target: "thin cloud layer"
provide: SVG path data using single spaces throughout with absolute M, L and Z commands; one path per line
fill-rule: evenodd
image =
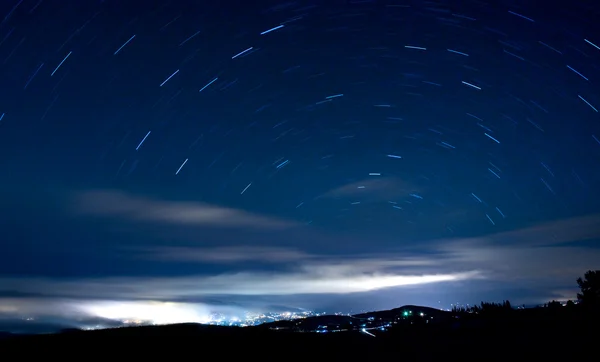
M 250 296 L 267 295 L 324 294 L 342 294 L 371 291 L 391 287 L 411 286 L 439 282 L 456 281 L 479 277 L 479 273 L 475 271 L 460 272 L 449 274 L 426 274 L 414 275 L 385 271 L 375 272 L 368 270 L 362 270 L 344 264 L 335 266 L 305 266 L 296 270 L 276 273 L 254 272 L 247 271 L 208 276 L 194 276 L 161 278 L 139 277 L 119 277 L 96 279 L 70 280 L 62 280 L 42 278 L 0 278 L 0 285 L 5 290 L 21 293 L 41 293 L 46 296 L 59 297 L 102 299 L 140 299 L 169 301 L 184 298 L 230 295 L 246 295 Z
M 221 263 L 233 264 L 244 261 L 258 261 L 266 263 L 288 263 L 313 271 L 329 271 L 334 274 L 343 270 L 349 273 L 356 271 L 367 273 L 377 273 L 391 270 L 395 273 L 423 275 L 435 273 L 449 275 L 467 270 L 475 270 L 499 280 L 532 279 L 546 278 L 555 281 L 560 275 L 565 280 L 569 280 L 587 270 L 600 268 L 600 248 L 585 248 L 573 243 L 578 241 L 600 239 L 600 214 L 562 220 L 552 223 L 535 225 L 526 228 L 503 232 L 482 237 L 448 239 L 426 243 L 417 251 L 409 250 L 400 250 L 384 255 L 340 255 L 335 258 L 305 253 L 296 249 L 276 247 L 258 247 L 244 246 L 221 248 L 179 248 L 175 247 L 153 250 L 145 256 L 158 260 Z
M 414 193 L 418 192 L 418 188 L 411 184 L 398 178 L 388 177 L 374 176 L 357 182 L 353 182 L 339 187 L 329 191 L 319 197 L 326 198 L 353 198 L 360 197 L 364 200 L 383 201 L 392 200 L 399 197 L 408 197 L 410 193 Z
M 233 247 L 204 248 L 186 247 L 161 247 L 147 248 L 141 251 L 141 257 L 148 259 L 161 261 L 184 262 L 221 263 L 227 264 L 250 261 L 254 262 L 283 263 L 294 262 L 308 259 L 313 256 L 292 248 L 268 247 L 231 246 Z
M 600 248 L 592 248 L 580 246 L 574 242 L 589 240 L 600 240 L 600 215 L 590 215 L 581 217 L 560 220 L 553 223 L 545 223 L 521 229 L 474 238 L 446 240 L 435 243 L 432 250 L 439 255 L 439 265 L 462 265 L 467 268 L 477 268 L 488 273 L 492 277 L 499 280 L 533 280 L 538 281 L 542 279 L 551 280 L 557 283 L 571 281 L 587 270 L 600 268 Z
M 295 226 L 295 222 L 249 213 L 242 210 L 211 205 L 202 203 L 166 201 L 132 195 L 124 192 L 109 190 L 81 192 L 75 196 L 75 211 L 84 214 L 126 219 L 134 221 L 153 222 L 180 225 L 192 225 L 214 227 L 239 227 L 263 229 L 282 229 Z
M 600 238 L 600 215 L 596 214 L 581 216 L 543 223 L 522 229 L 500 233 L 494 235 L 490 237 L 492 241 L 524 245 L 537 245 L 541 246 L 546 245 L 588 240 Z

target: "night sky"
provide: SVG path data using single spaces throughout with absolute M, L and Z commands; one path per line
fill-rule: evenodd
M 0 4 L 0 323 L 58 323 L 81 326 L 85 321 L 138 319 L 158 322 L 204 321 L 209 312 L 271 311 L 300 308 L 331 312 L 370 310 L 417 304 L 438 307 L 507 299 L 519 305 L 575 298 L 577 277 L 600 266 L 600 30 L 600 4 L 583 0 L 539 6 L 533 1 L 230 1 L 5 0 Z

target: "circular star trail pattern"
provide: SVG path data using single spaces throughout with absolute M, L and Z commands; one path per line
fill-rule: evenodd
M 3 2 L 0 41 L 2 98 L 0 102 L 0 162 L 7 179 L 71 188 L 111 188 L 156 195 L 163 198 L 206 202 L 298 221 L 322 229 L 386 234 L 394 242 L 497 232 L 535 223 L 598 211 L 600 143 L 599 92 L 600 37 L 597 25 L 598 7 L 589 1 L 576 1 L 563 6 L 503 1 L 482 2 L 362 1 L 283 2 L 85 1 L 21 1 Z

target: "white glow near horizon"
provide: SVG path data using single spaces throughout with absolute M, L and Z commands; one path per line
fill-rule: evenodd
M 131 320 L 149 322 L 155 324 L 190 323 L 208 323 L 211 319 L 209 311 L 199 306 L 181 303 L 163 302 L 150 302 L 146 301 L 138 302 L 110 302 L 94 302 L 80 307 L 85 313 L 97 317 L 120 321 Z

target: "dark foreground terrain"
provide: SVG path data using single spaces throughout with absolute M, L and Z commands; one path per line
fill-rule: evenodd
M 489 315 L 455 314 L 452 319 L 436 324 L 407 323 L 394 325 L 387 331 L 372 330 L 374 337 L 358 331 L 319 333 L 304 333 L 278 330 L 262 327 L 239 328 L 206 326 L 191 324 L 145 327 L 136 327 L 91 331 L 73 331 L 50 335 L 11 337 L 0 341 L 1 355 L 26 360 L 41 357 L 67 359 L 109 358 L 118 360 L 146 358 L 173 360 L 180 358 L 200 360 L 230 360 L 239 358 L 266 361 L 306 359 L 317 360 L 371 360 L 375 358 L 411 361 L 561 361 L 565 360 L 598 361 L 598 346 L 599 336 L 597 318 L 580 311 L 568 311 L 552 312 L 540 309 L 532 311 L 514 311 Z

